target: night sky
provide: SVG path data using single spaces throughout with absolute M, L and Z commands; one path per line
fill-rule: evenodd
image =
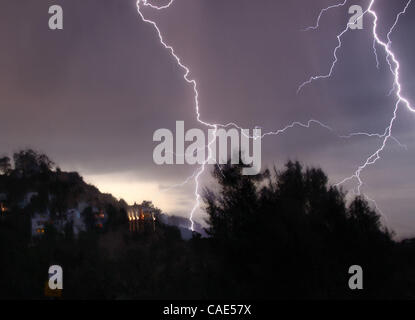
M 139 18 L 134 0 L 2 0 L 0 4 L 0 152 L 9 155 L 22 148 L 31 147 L 46 153 L 64 170 L 78 170 L 88 182 L 129 202 L 151 200 L 167 213 L 187 216 L 194 202 L 192 183 L 180 188 L 165 190 L 166 187 L 182 182 L 196 168 L 189 166 L 158 166 L 153 163 L 153 132 L 161 127 L 174 130 L 176 121 L 184 120 L 186 129 L 203 128 L 195 119 L 192 88 L 183 79 L 183 72 L 159 42 L 154 29 Z M 331 183 L 336 183 L 353 173 L 382 142 L 379 138 L 358 137 L 346 140 L 337 136 L 361 131 L 383 133 L 391 117 L 396 97 L 387 95 L 394 83 L 382 50 L 378 48 L 380 67 L 378 71 L 372 45 L 372 17 L 364 17 L 364 29 L 351 31 L 345 35 L 337 66 L 331 79 L 314 82 L 297 94 L 297 87 L 312 75 L 327 73 L 333 58 L 333 50 L 337 44 L 336 35 L 343 30 L 350 16 L 346 11 L 351 4 L 361 4 L 365 9 L 369 1 L 352 1 L 347 7 L 331 10 L 321 19 L 320 30 L 305 32 L 300 30 L 314 24 L 321 8 L 341 2 L 334 0 L 249 0 L 176 0 L 171 8 L 159 12 L 144 10 L 145 16 L 156 21 L 165 38 L 191 70 L 191 77 L 198 80 L 202 119 L 208 122 L 222 123 L 235 122 L 245 128 L 261 127 L 264 132 L 279 129 L 294 121 L 318 120 L 334 128 L 334 133 L 318 126 L 291 129 L 286 135 L 265 138 L 262 145 L 262 168 L 275 165 L 280 169 L 287 159 L 299 160 L 308 166 L 320 166 L 329 175 Z M 385 217 L 384 222 L 400 236 L 415 235 L 415 169 L 415 115 L 401 106 L 393 133 L 394 137 L 407 146 L 407 151 L 391 139 L 377 164 L 362 173 L 365 184 L 362 190 L 377 202 Z M 413 37 L 415 26 L 415 3 L 411 4 L 392 35 L 393 49 L 401 63 L 402 94 L 415 103 L 415 48 Z M 405 0 L 377 0 L 376 9 L 379 15 L 379 34 L 384 39 L 396 15 L 407 4 Z M 60 4 L 64 12 L 64 31 L 52 31 L 48 29 L 49 5 Z M 347 191 L 356 186 L 356 180 L 343 186 Z M 196 220 L 203 221 L 203 212 L 198 212 Z M 208 172 L 202 180 L 208 181 Z

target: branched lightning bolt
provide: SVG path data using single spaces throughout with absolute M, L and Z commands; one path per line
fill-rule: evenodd
M 199 182 L 199 178 L 203 173 L 208 162 L 212 157 L 212 151 L 211 146 L 215 143 L 216 139 L 217 125 L 208 123 L 201 120 L 199 105 L 199 94 L 196 80 L 190 78 L 190 69 L 182 63 L 180 57 L 175 52 L 174 48 L 165 42 L 160 30 L 155 22 L 145 18 L 141 10 L 144 7 L 149 7 L 156 10 L 162 10 L 168 8 L 173 4 L 174 0 L 170 0 L 165 6 L 157 6 L 150 3 L 146 0 L 137 0 L 136 4 L 138 13 L 143 21 L 153 26 L 157 33 L 160 42 L 164 48 L 168 50 L 179 66 L 184 72 L 183 79 L 193 87 L 194 96 L 195 110 L 198 122 L 206 126 L 214 129 L 212 138 L 208 143 L 208 156 L 200 167 L 196 171 L 193 175 L 193 177 L 195 184 L 195 203 L 191 211 L 189 218 L 191 225 L 191 230 L 194 231 L 194 225 L 193 216 L 195 212 L 200 205 Z
M 150 24 L 156 31 L 160 43 L 165 49 L 169 51 L 179 67 L 184 71 L 183 79 L 192 86 L 194 97 L 194 104 L 197 121 L 205 126 L 213 129 L 213 134 L 207 145 L 208 152 L 208 156 L 199 168 L 181 184 L 176 186 L 181 186 L 193 180 L 195 184 L 194 197 L 195 195 L 195 202 L 189 216 L 192 231 L 194 228 L 193 218 L 195 211 L 199 208 L 201 197 L 199 193 L 199 178 L 204 173 L 206 165 L 212 158 L 212 146 L 216 141 L 216 134 L 219 127 L 228 127 L 230 126 L 243 129 L 235 123 L 222 124 L 210 123 L 201 120 L 198 85 L 195 79 L 190 78 L 190 69 L 181 60 L 172 46 L 166 43 L 158 26 L 155 21 L 145 18 L 141 8 L 148 7 L 155 10 L 160 10 L 167 9 L 173 4 L 174 0 L 170 0 L 167 4 L 158 6 L 150 3 L 146 0 L 137 0 L 136 4 L 137 10 L 143 22 Z M 401 88 L 399 78 L 399 64 L 390 48 L 391 41 L 389 36 L 397 24 L 400 15 L 404 13 L 411 1 L 410 0 L 405 8 L 397 17 L 394 24 L 388 34 L 388 44 L 385 43 L 380 40 L 376 33 L 377 18 L 376 13 L 372 10 L 373 0 L 368 8 L 363 14 L 369 13 L 373 15 L 375 19 L 373 33 L 374 31 L 374 40 L 373 47 L 378 67 L 379 65 L 378 57 L 376 51 L 376 45 L 382 46 L 385 50 L 387 54 L 387 60 L 392 72 L 395 76 L 393 89 L 397 88 L 397 95 L 399 98 L 395 107 L 394 116 L 384 134 L 355 133 L 345 136 L 338 136 L 341 138 L 349 138 L 362 135 L 370 137 L 375 137 L 383 139 L 382 147 L 373 155 L 367 159 L 366 163 L 358 169 L 354 175 L 339 183 L 340 184 L 355 177 L 359 182 L 358 191 L 363 182 L 360 178 L 361 171 L 367 166 L 377 161 L 387 142 L 390 138 L 395 140 L 402 146 L 398 140 L 392 136 L 391 132 L 393 123 L 396 118 L 397 107 L 403 101 L 411 111 L 415 112 L 407 100 L 400 96 Z M 333 132 L 332 128 L 317 120 L 312 119 L 305 123 L 296 121 L 278 130 L 265 133 L 260 136 L 250 136 L 250 138 L 257 139 L 261 139 L 267 136 L 283 134 L 288 130 L 297 127 L 310 128 L 313 123 Z M 328 74 L 324 75 L 310 77 L 310 79 L 299 86 L 298 93 L 305 85 L 309 84 L 315 80 L 329 78 L 332 74 L 338 59 L 337 52 L 342 46 L 341 38 L 349 30 L 349 23 L 346 28 L 337 36 L 338 44 L 333 53 L 334 59 Z M 341 3 L 322 9 L 315 25 L 304 30 L 314 30 L 318 28 L 321 17 L 328 10 L 344 6 L 348 0 L 345 0 Z M 390 60 L 397 66 L 393 70 Z
M 345 137 L 349 138 L 357 135 L 376 136 L 382 139 L 382 143 L 378 149 L 366 159 L 364 163 L 358 167 L 354 174 L 339 182 L 336 186 L 339 186 L 350 180 L 356 179 L 358 183 L 357 188 L 357 194 L 361 195 L 361 188 L 363 184 L 361 176 L 362 171 L 368 167 L 374 164 L 381 158 L 381 154 L 384 150 L 389 139 L 395 139 L 401 146 L 405 147 L 392 136 L 392 129 L 397 117 L 397 113 L 398 109 L 401 104 L 405 105 L 408 111 L 415 113 L 415 110 L 409 101 L 402 94 L 402 87 L 400 81 L 400 64 L 396 56 L 391 47 L 392 42 L 390 36 L 397 24 L 401 15 L 405 14 L 412 0 L 408 1 L 402 11 L 399 12 L 392 26 L 387 33 L 387 42 L 381 40 L 377 32 L 378 18 L 376 12 L 373 8 L 375 0 L 370 0 L 370 3 L 366 11 L 361 15 L 370 14 L 373 18 L 373 26 L 372 30 L 373 36 L 373 48 L 376 59 L 377 67 L 379 67 L 379 63 L 376 46 L 382 47 L 386 55 L 386 60 L 394 79 L 392 90 L 390 91 L 389 96 L 395 91 L 396 97 L 396 102 L 393 111 L 393 115 L 388 124 L 383 135 L 364 133 L 353 133 Z M 334 50 L 333 54 L 334 58 L 328 73 L 324 75 L 313 76 L 299 86 L 298 93 L 305 86 L 316 80 L 330 78 L 338 61 L 337 52 L 342 46 L 341 38 L 349 29 L 349 22 L 345 29 L 337 36 L 338 44 Z M 329 7 L 321 11 L 317 21 L 319 21 L 322 14 L 331 8 L 338 7 L 344 3 L 338 5 Z M 375 201 L 365 196 L 374 203 L 379 212 L 381 212 L 378 207 Z
M 378 18 L 376 13 L 373 8 L 375 0 L 371 0 L 367 12 L 371 14 L 374 20 L 373 25 L 373 36 L 377 44 L 383 48 L 387 56 L 387 61 L 394 77 L 394 88 L 396 88 L 396 96 L 397 100 L 393 111 L 393 115 L 386 130 L 381 146 L 361 165 L 353 175 L 345 179 L 337 184 L 339 185 L 354 178 L 358 180 L 357 192 L 360 193 L 363 182 L 361 178 L 361 172 L 367 167 L 376 163 L 380 159 L 382 151 L 383 152 L 388 141 L 392 136 L 392 130 L 394 122 L 396 121 L 398 108 L 401 103 L 405 105 L 410 112 L 415 112 L 409 101 L 401 94 L 402 87 L 400 81 L 400 64 L 391 48 L 391 43 L 390 36 L 398 21 L 400 16 L 405 13 L 412 0 L 409 0 L 404 8 L 397 16 L 393 25 L 390 29 L 387 35 L 388 43 L 385 42 L 380 39 L 377 33 L 377 26 Z
M 342 38 L 350 29 L 350 22 L 348 22 L 346 26 L 337 36 L 337 41 L 338 43 L 333 52 L 333 60 L 329 70 L 327 74 L 323 74 L 314 76 L 311 76 L 308 80 L 304 82 L 298 87 L 297 92 L 298 93 L 307 85 L 312 83 L 313 81 L 318 80 L 330 78 L 332 75 L 335 67 L 338 61 L 338 57 L 337 55 L 338 51 L 342 46 Z M 322 9 L 317 20 L 316 26 L 318 29 L 321 17 L 324 13 L 330 9 L 345 5 L 347 1 L 344 1 L 343 3 Z M 366 9 L 358 19 L 362 18 L 367 12 Z M 315 27 L 311 27 L 310 29 L 316 29 Z M 377 58 L 377 54 L 376 55 Z
M 194 94 L 194 100 L 196 116 L 198 122 L 210 128 L 213 128 L 213 136 L 209 141 L 207 146 L 208 150 L 208 156 L 199 168 L 189 177 L 182 183 L 176 186 L 182 186 L 192 180 L 195 182 L 195 189 L 194 193 L 195 199 L 195 203 L 190 213 L 189 218 L 192 232 L 194 228 L 194 223 L 193 218 L 195 211 L 199 208 L 201 197 L 199 193 L 199 179 L 205 170 L 206 165 L 212 158 L 212 151 L 211 146 L 216 142 L 216 134 L 219 127 L 223 127 L 225 128 L 230 126 L 242 129 L 241 127 L 234 123 L 222 124 L 212 124 L 201 120 L 198 86 L 195 79 L 190 78 L 190 69 L 182 63 L 181 58 L 176 53 L 173 47 L 165 42 L 157 23 L 145 17 L 142 11 L 142 7 L 148 7 L 157 10 L 162 10 L 168 8 L 173 4 L 174 0 L 170 0 L 166 5 L 159 6 L 149 3 L 148 0 L 137 0 L 136 4 L 137 10 L 143 22 L 150 24 L 156 31 L 160 43 L 165 49 L 169 51 L 179 67 L 184 71 L 184 80 L 192 86 Z M 331 128 L 317 120 L 310 120 L 306 123 L 302 123 L 297 121 L 292 123 L 281 129 L 272 132 L 266 133 L 261 136 L 250 136 L 250 138 L 256 139 L 264 137 L 268 135 L 278 135 L 284 133 L 289 129 L 296 127 L 310 128 L 311 124 L 316 124 L 330 130 Z

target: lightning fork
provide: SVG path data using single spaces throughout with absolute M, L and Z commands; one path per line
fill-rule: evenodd
M 400 64 L 394 52 L 392 51 L 391 46 L 392 42 L 390 36 L 397 25 L 400 17 L 405 13 L 412 1 L 410 0 L 407 2 L 403 10 L 398 13 L 393 24 L 387 34 L 387 42 L 381 40 L 377 33 L 378 19 L 376 12 L 373 8 L 375 0 L 371 0 L 367 9 L 362 15 L 369 13 L 373 18 L 373 26 L 372 30 L 373 38 L 373 47 L 377 62 L 377 66 L 379 66 L 378 58 L 376 50 L 376 46 L 382 47 L 386 55 L 386 60 L 394 79 L 393 87 L 390 94 L 395 91 L 396 97 L 396 101 L 392 117 L 383 135 L 363 133 L 354 133 L 344 137 L 349 138 L 356 135 L 377 136 L 382 138 L 382 144 L 374 153 L 369 156 L 363 164 L 358 167 L 356 171 L 352 176 L 348 177 L 341 181 L 335 185 L 339 186 L 353 179 L 357 179 L 358 183 L 357 188 L 357 194 L 361 194 L 361 188 L 363 184 L 361 177 L 361 172 L 369 166 L 374 164 L 381 158 L 381 154 L 384 150 L 389 139 L 394 139 L 397 141 L 392 135 L 392 129 L 395 121 L 396 121 L 398 109 L 401 104 L 405 105 L 408 111 L 415 113 L 415 110 L 410 103 L 409 100 L 402 95 L 402 87 L 400 81 Z M 328 74 L 324 75 L 310 77 L 310 79 L 299 86 L 298 92 L 305 86 L 316 80 L 330 78 L 337 62 L 338 61 L 337 52 L 342 46 L 341 38 L 349 30 L 349 24 L 347 24 L 346 28 L 337 36 L 338 44 L 333 53 L 334 59 L 332 63 Z M 322 10 L 317 21 L 321 18 L 321 14 L 327 11 L 330 7 Z M 371 201 L 378 207 L 375 201 L 369 198 L 367 198 Z
M 190 78 L 190 70 L 186 65 L 182 63 L 181 58 L 176 53 L 173 47 L 165 42 L 161 32 L 157 24 L 153 21 L 146 18 L 145 17 L 142 11 L 142 7 L 148 7 L 155 10 L 161 10 L 169 8 L 174 2 L 174 0 L 170 0 L 167 4 L 159 6 L 149 3 L 148 0 L 137 0 L 136 5 L 139 15 L 143 22 L 150 24 L 155 30 L 158 36 L 160 44 L 167 50 L 168 50 L 180 68 L 185 72 L 183 77 L 186 82 L 192 86 L 194 95 L 194 100 L 196 116 L 198 122 L 208 127 L 213 128 L 213 138 L 207 143 L 208 152 L 208 156 L 200 167 L 189 177 L 182 183 L 179 186 L 186 184 L 191 179 L 193 179 L 195 183 L 195 203 L 190 213 L 189 219 L 191 223 L 191 230 L 194 231 L 194 224 L 193 217 L 196 211 L 200 207 L 199 180 L 200 176 L 204 173 L 206 165 L 212 158 L 212 151 L 211 146 L 216 142 L 216 134 L 219 127 L 227 127 L 232 126 L 241 129 L 236 123 L 220 124 L 212 124 L 201 120 L 198 85 L 195 79 Z M 258 138 L 258 136 L 250 137 L 255 139 L 270 135 L 278 135 L 283 133 L 289 129 L 298 126 L 306 128 L 310 128 L 311 124 L 317 124 L 327 129 L 332 129 L 317 120 L 309 120 L 307 123 L 295 122 L 283 128 L 276 131 L 267 133 Z
M 213 129 L 213 138 L 207 143 L 208 152 L 208 156 L 203 163 L 184 183 L 186 183 L 193 178 L 195 185 L 195 203 L 190 213 L 189 219 L 191 223 L 191 230 L 194 230 L 193 215 L 200 206 L 199 181 L 200 176 L 204 173 L 206 165 L 212 158 L 212 151 L 211 146 L 216 142 L 216 134 L 219 127 L 225 127 L 232 126 L 240 129 L 240 127 L 234 123 L 223 124 L 212 124 L 201 120 L 198 85 L 195 79 L 190 78 L 190 69 L 182 63 L 181 59 L 176 53 L 173 47 L 166 43 L 156 22 L 147 19 L 141 11 L 142 7 L 148 7 L 155 10 L 161 10 L 169 8 L 173 4 L 174 0 L 170 0 L 167 4 L 158 6 L 150 3 L 146 0 L 137 0 L 136 4 L 137 10 L 143 22 L 150 24 L 155 30 L 158 36 L 160 44 L 169 51 L 179 67 L 184 71 L 183 79 L 192 86 L 194 95 L 194 103 L 197 122 Z M 368 158 L 363 168 L 359 167 L 354 176 L 345 179 L 344 182 L 355 177 L 359 180 L 359 190 L 362 183 L 360 177 L 360 173 L 366 165 L 375 163 L 389 138 L 395 139 L 391 134 L 392 125 L 396 117 L 396 113 L 400 102 L 405 102 L 408 108 L 415 113 L 407 100 L 400 97 L 395 107 L 394 114 L 389 126 L 386 130 L 384 135 L 361 133 L 355 133 L 348 136 L 343 136 L 343 138 L 348 138 L 359 135 L 377 136 L 383 139 L 382 147 L 375 154 Z M 388 45 L 383 42 L 376 36 L 374 41 L 384 47 L 387 54 L 387 59 L 392 72 L 395 76 L 394 88 L 397 82 L 397 95 L 400 96 L 401 87 L 399 81 L 399 65 L 392 51 L 388 50 L 391 42 L 389 36 L 399 19 L 400 14 L 403 14 L 411 1 L 410 0 L 403 12 L 399 14 L 393 26 L 388 34 Z M 347 27 L 337 36 L 338 44 L 333 53 L 334 59 L 327 75 L 314 76 L 299 86 L 298 93 L 306 85 L 316 80 L 331 77 L 336 64 L 338 60 L 337 52 L 342 46 L 341 38 L 349 30 L 349 23 Z M 298 126 L 306 128 L 310 128 L 311 124 L 317 124 L 324 128 L 333 131 L 330 127 L 316 120 L 309 120 L 306 124 L 296 121 L 285 127 L 276 131 L 266 133 L 261 136 L 249 137 L 254 139 L 261 138 L 270 135 L 278 135 L 284 133 L 289 129 Z M 322 15 L 328 10 L 344 6 L 348 0 L 321 10 L 315 26 L 304 29 L 306 30 L 317 29 Z M 371 10 L 374 0 L 373 0 L 370 6 L 362 15 L 362 16 L 368 12 L 375 16 L 374 31 L 375 35 L 377 18 L 375 12 Z M 396 67 L 393 72 L 389 59 L 396 63 Z M 377 60 L 375 42 L 374 42 L 375 55 Z
M 385 136 L 381 145 L 369 158 L 367 158 L 363 165 L 359 166 L 355 174 L 338 183 L 339 185 L 354 178 L 358 179 L 358 185 L 357 190 L 360 195 L 362 183 L 361 175 L 362 171 L 371 165 L 375 164 L 381 157 L 381 153 L 383 152 L 388 141 L 392 136 L 392 129 L 397 117 L 397 113 L 400 104 L 404 104 L 409 111 L 415 113 L 415 109 L 411 105 L 409 101 L 401 94 L 402 88 L 400 81 L 400 64 L 391 48 L 391 43 L 390 36 L 393 30 L 396 26 L 401 15 L 405 14 L 407 9 L 413 0 L 409 0 L 403 10 L 399 12 L 394 22 L 387 35 L 388 42 L 387 43 L 381 40 L 377 34 L 378 18 L 376 13 L 373 9 L 373 6 L 376 0 L 371 0 L 370 4 L 367 11 L 374 18 L 372 32 L 377 44 L 383 48 L 387 56 L 387 60 L 394 78 L 394 86 L 396 89 L 396 96 L 397 100 L 394 108 L 393 115 L 385 132 Z M 392 66 L 393 63 L 394 69 Z
M 321 19 L 325 12 L 326 12 L 332 9 L 342 7 L 347 3 L 347 0 L 344 0 L 343 2 L 327 7 L 322 9 L 319 14 L 317 18 L 316 22 L 314 26 L 310 26 L 302 30 L 305 31 L 315 30 L 319 28 L 319 24 Z

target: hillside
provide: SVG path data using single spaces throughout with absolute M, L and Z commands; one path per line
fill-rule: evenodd
M 14 155 L 14 163 L 0 158 L 0 298 L 53 299 L 45 289 L 50 265 L 62 266 L 64 277 L 64 290 L 60 294 L 63 299 L 210 299 L 331 298 L 361 299 L 412 298 L 415 291 L 415 248 L 413 239 L 397 242 L 390 231 L 381 223 L 379 215 L 361 196 L 348 203 L 342 190 L 328 184 L 328 178 L 321 169 L 303 167 L 297 162 L 288 162 L 283 170 L 272 173 L 268 170 L 257 176 L 243 176 L 241 166 L 228 164 L 214 169 L 213 174 L 216 183 L 212 189 L 205 189 L 203 198 L 208 219 L 207 238 L 186 230 L 188 219 L 165 216 L 149 202 L 129 206 L 109 195 L 101 194 L 98 189 L 85 183 L 77 173 L 67 173 L 57 169 L 46 156 L 27 150 Z M 351 290 L 349 284 L 351 266 L 359 266 L 363 271 L 364 290 Z
M 13 157 L 13 166 L 10 159 L 6 157 L 0 159 L 0 202 L 3 207 L 4 215 L 14 213 L 30 217 L 32 221 L 46 217 L 49 221 L 53 221 L 56 228 L 64 230 L 58 225 L 66 225 L 67 220 L 79 226 L 74 233 L 93 228 L 96 214 L 101 215 L 97 224 L 101 224 L 103 228 L 115 228 L 120 225 L 128 226 L 127 212 L 130 207 L 124 200 L 118 200 L 110 194 L 102 193 L 94 186 L 86 183 L 77 172 L 62 172 L 47 156 L 29 149 L 15 153 Z M 153 211 L 159 222 L 169 225 L 175 225 L 180 229 L 183 236 L 188 239 L 192 238 L 192 233 L 189 229 L 189 223 L 188 219 L 163 214 L 160 209 L 154 207 L 151 201 L 145 201 L 140 205 L 145 211 Z M 196 228 L 199 232 L 203 232 L 202 227 L 196 223 Z M 39 229 L 43 232 L 44 225 Z

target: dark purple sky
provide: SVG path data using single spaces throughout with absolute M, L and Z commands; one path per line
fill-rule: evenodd
M 86 179 L 101 188 L 129 201 L 150 199 L 169 213 L 187 215 L 193 202 L 193 184 L 167 191 L 162 187 L 182 182 L 195 168 L 187 166 L 156 166 L 153 162 L 153 132 L 160 128 L 174 129 L 176 120 L 184 120 L 186 128 L 200 127 L 195 120 L 192 90 L 183 80 L 183 74 L 167 51 L 162 48 L 152 27 L 139 19 L 134 0 L 2 0 L 0 4 L 0 152 L 9 154 L 19 148 L 32 147 L 48 153 L 64 170 L 79 170 Z M 337 36 L 349 19 L 347 8 L 333 10 L 322 18 L 320 30 L 302 33 L 303 28 L 313 24 L 321 8 L 340 2 L 335 0 L 286 0 L 176 0 L 172 7 L 161 12 L 145 11 L 146 17 L 156 20 L 165 38 L 190 68 L 199 85 L 202 118 L 207 121 L 221 123 L 236 122 L 246 129 L 259 125 L 266 131 L 278 129 L 294 121 L 320 120 L 336 130 L 336 135 L 316 126 L 309 129 L 292 129 L 286 135 L 266 138 L 263 142 L 263 167 L 275 164 L 280 168 L 287 159 L 297 159 L 308 165 L 321 166 L 335 183 L 352 174 L 381 143 L 380 139 L 359 137 L 344 141 L 336 136 L 358 131 L 383 133 L 392 114 L 395 98 L 387 96 L 393 80 L 382 52 L 378 49 L 381 65 L 378 71 L 372 49 L 371 26 L 373 21 L 369 16 L 365 17 L 363 30 L 351 31 L 343 39 L 343 47 L 339 52 L 339 61 L 331 79 L 315 82 L 296 95 L 297 86 L 312 75 L 328 73 Z M 415 152 L 415 115 L 401 107 L 393 135 L 409 147 L 407 151 L 391 141 L 387 146 L 381 160 L 362 174 L 365 182 L 364 191 L 377 202 L 386 217 L 388 226 L 404 236 L 415 233 L 415 171 L 413 167 Z M 415 27 L 415 2 L 400 21 L 392 36 L 393 48 L 400 60 L 403 94 L 415 102 L 415 75 L 413 31 Z M 407 3 L 403 0 L 377 0 L 376 10 L 379 14 L 379 32 L 382 37 L 393 22 L 395 16 Z M 64 12 L 64 31 L 48 30 L 48 7 L 53 4 L 62 5 Z M 349 4 L 361 4 L 365 8 L 369 1 L 354 1 Z M 357 184 L 344 185 L 350 189 Z

